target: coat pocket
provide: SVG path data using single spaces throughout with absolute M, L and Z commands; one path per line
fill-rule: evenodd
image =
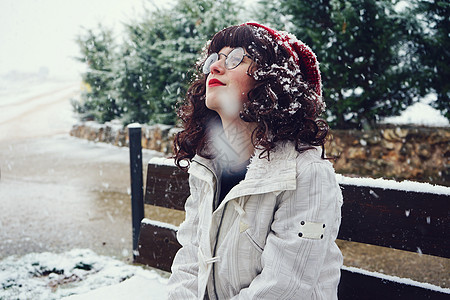
M 258 242 L 256 242 L 254 238 L 249 234 L 248 230 L 247 229 L 244 233 L 246 237 L 247 237 L 250 242 L 255 248 L 258 252 L 262 253 L 264 249 L 260 246 Z

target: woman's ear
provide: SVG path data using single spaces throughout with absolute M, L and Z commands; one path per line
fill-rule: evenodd
M 252 61 L 249 66 L 247 72 L 248 75 L 253 77 L 254 72 L 258 69 L 258 66 L 256 62 Z

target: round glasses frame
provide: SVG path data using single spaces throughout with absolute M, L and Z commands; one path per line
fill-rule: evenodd
M 244 57 L 252 58 L 250 55 L 246 54 L 243 48 L 242 47 L 238 47 L 234 49 L 227 55 L 223 53 L 213 53 L 206 59 L 204 64 L 202 70 L 205 75 L 209 74 L 211 71 L 211 66 L 220 59 L 220 55 L 226 56 L 225 57 L 225 68 L 229 70 L 231 70 L 239 66 L 242 61 L 243 61 Z

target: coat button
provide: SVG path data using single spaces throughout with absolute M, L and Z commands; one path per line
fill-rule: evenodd
M 323 226 L 324 229 L 326 227 L 324 223 Z
M 303 235 L 301 231 L 298 235 L 300 237 L 304 236 Z
M 301 223 L 299 224 L 304 225 L 305 223 L 305 221 L 301 221 Z

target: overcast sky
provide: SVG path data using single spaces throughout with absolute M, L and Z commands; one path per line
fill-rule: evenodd
M 144 6 L 151 8 L 153 3 L 161 8 L 174 0 L 29 0 L 0 0 L 0 75 L 16 70 L 22 72 L 36 72 L 42 67 L 48 68 L 51 76 L 62 75 L 77 76 L 84 66 L 71 58 L 79 55 L 79 49 L 75 42 L 76 35 L 82 32 L 81 26 L 88 28 L 95 28 L 99 22 L 113 28 L 117 33 L 123 28 L 121 24 L 141 15 Z

